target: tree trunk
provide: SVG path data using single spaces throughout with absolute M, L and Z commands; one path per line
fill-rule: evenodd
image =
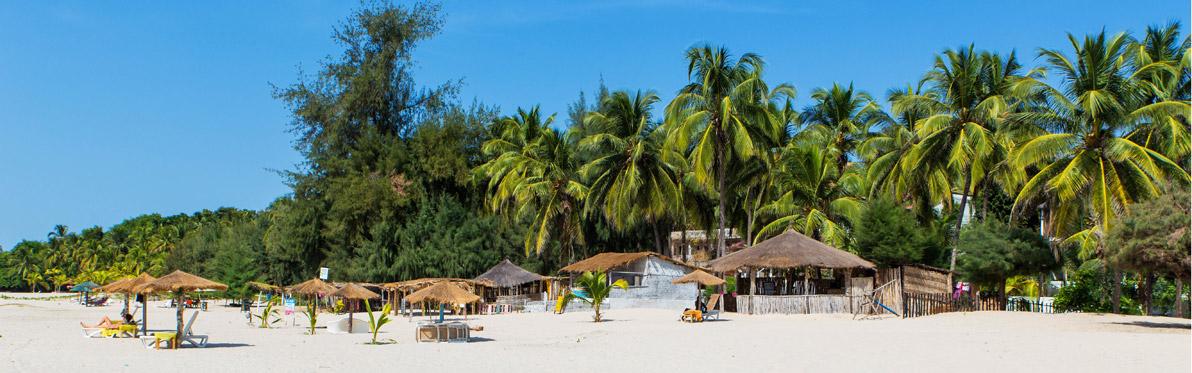
M 999 310 L 1005 311 L 1006 307 L 1006 278 L 1002 278 L 999 284 L 998 293 Z
M 682 247 L 681 249 L 684 256 L 684 262 L 692 261 L 688 244 L 687 233 L 687 228 L 685 223 L 681 228 L 682 230 L 681 237 L 682 243 Z
M 750 287 L 749 292 L 750 295 L 756 295 L 756 269 L 752 267 L 747 267 L 749 278 Z
M 1184 318 L 1184 303 L 1182 299 L 1183 295 L 1183 283 L 1182 278 L 1176 276 L 1176 288 L 1175 307 L 1176 317 L 1180 318 Z
M 1114 269 L 1113 274 L 1113 297 L 1112 301 L 1114 313 L 1120 313 L 1120 304 L 1121 290 L 1122 274 L 1119 269 Z
M 746 237 L 744 237 L 744 241 L 747 246 L 752 246 L 753 241 L 752 228 L 754 220 L 755 209 L 752 203 L 749 202 L 750 197 L 752 194 L 752 187 L 747 189 L 746 203 L 750 204 L 749 205 L 749 212 L 747 218 Z
M 951 255 L 949 270 L 951 271 L 955 271 L 956 258 L 959 241 L 960 231 L 963 221 L 965 209 L 968 197 L 968 190 L 971 186 L 971 164 L 966 167 L 965 174 L 965 185 L 962 191 L 962 196 L 958 210 L 954 234 L 954 244 Z
M 665 256 L 669 257 L 666 252 L 662 251 L 661 242 L 658 229 L 657 222 L 652 220 L 651 224 L 653 232 L 655 247 L 655 251 Z
M 183 337 L 183 306 L 185 299 L 184 295 L 180 292 L 176 297 L 176 304 L 177 312 L 176 316 L 177 320 L 177 327 L 176 334 L 174 339 L 171 343 L 171 347 L 177 349 L 179 343 Z
M 1154 276 L 1149 272 L 1143 274 L 1143 294 L 1142 296 L 1143 316 L 1147 316 L 1151 314 L 1152 304 Z
M 725 142 L 724 135 L 718 131 L 718 142 L 716 150 L 716 156 L 719 198 L 719 204 L 717 241 L 716 246 L 718 258 L 725 256 L 725 232 L 726 218 L 725 195 L 725 164 L 723 147 Z

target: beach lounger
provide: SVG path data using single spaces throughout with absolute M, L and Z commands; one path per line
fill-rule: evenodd
M 719 321 L 720 312 L 718 306 L 721 300 L 721 294 L 717 293 L 712 295 L 709 300 L 706 306 L 707 311 L 703 313 L 703 319 L 706 320 L 713 318 Z
M 109 299 L 109 297 L 105 296 L 94 300 L 90 300 L 86 302 L 86 306 L 90 307 L 95 306 L 102 306 L 106 305 L 106 304 Z
M 418 343 L 435 342 L 448 342 L 452 343 L 469 341 L 471 328 L 466 323 L 460 322 L 448 322 L 444 323 L 430 322 L 420 322 L 416 329 L 416 339 Z
M 196 347 L 206 347 L 208 340 L 208 335 L 195 335 L 192 331 L 192 326 L 200 311 L 195 311 L 192 316 L 186 324 L 183 330 L 183 335 L 179 338 L 180 342 L 189 343 Z M 141 341 L 146 348 L 159 348 L 162 341 L 169 341 L 171 347 L 176 349 L 178 347 L 174 342 L 173 338 L 175 333 L 163 333 L 159 332 L 152 335 L 146 335 L 141 337 Z

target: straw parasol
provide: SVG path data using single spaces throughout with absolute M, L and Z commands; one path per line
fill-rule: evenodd
M 351 283 L 329 294 L 331 296 L 349 299 L 371 299 L 378 298 L 381 296 L 361 286 L 353 283 Z M 349 333 L 352 333 L 353 325 L 353 313 L 349 307 L 349 316 L 348 320 L 349 326 Z
M 491 283 L 496 287 L 515 287 L 527 283 L 546 280 L 543 276 L 537 274 L 526 270 L 514 264 L 510 260 L 506 259 L 483 274 L 475 278 L 476 281 L 487 281 Z
M 670 282 L 673 284 L 694 283 L 706 286 L 713 286 L 725 284 L 726 280 L 723 279 L 710 274 L 702 270 L 697 270 Z
M 334 286 L 317 278 L 312 279 L 291 287 L 290 291 L 294 293 L 305 294 L 329 294 L 337 290 Z
M 151 276 L 146 273 L 142 273 L 138 277 L 122 279 L 95 289 L 98 291 L 123 294 L 125 295 L 125 312 L 128 312 L 128 304 L 127 300 L 129 295 L 138 293 L 136 289 L 145 284 L 157 279 Z M 147 331 L 147 299 L 141 298 L 142 307 L 141 332 Z
M 177 347 L 183 332 L 183 313 L 185 292 L 202 290 L 217 290 L 222 291 L 228 289 L 227 285 L 219 283 L 178 270 L 172 273 L 134 288 L 136 292 L 144 294 L 149 293 L 158 293 L 173 292 L 177 309 L 177 333 L 171 346 Z
M 410 303 L 416 303 L 426 301 L 431 301 L 440 303 L 439 323 L 443 323 L 443 304 L 446 303 L 458 304 L 463 303 L 470 303 L 478 301 L 481 297 L 465 290 L 448 282 L 440 282 L 408 295 L 406 298 Z
M 318 308 L 318 298 L 320 294 L 326 295 L 338 290 L 332 285 L 325 282 L 318 278 L 312 278 L 312 279 L 290 287 L 292 293 L 313 295 L 315 298 L 315 307 Z

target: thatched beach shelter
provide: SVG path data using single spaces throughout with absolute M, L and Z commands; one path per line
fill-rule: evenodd
M 479 293 L 485 288 L 493 287 L 494 286 L 491 282 L 484 280 L 473 280 L 457 278 L 421 278 L 412 280 L 388 283 L 381 285 L 382 289 L 391 292 L 389 298 L 393 313 L 396 314 L 405 306 L 400 301 L 405 299 L 408 295 L 441 282 L 446 282 L 474 294 Z M 411 304 L 414 302 L 406 302 Z
M 369 290 L 357 284 L 350 283 L 337 290 L 328 295 L 345 299 L 351 299 L 356 300 L 380 298 L 380 295 Z M 348 323 L 348 332 L 351 333 L 353 326 L 353 312 L 351 308 L 349 308 Z
M 610 284 L 618 280 L 624 280 L 631 286 L 626 290 L 614 288 L 607 299 L 612 308 L 631 308 L 636 307 L 647 308 L 682 309 L 690 304 L 698 295 L 698 288 L 691 284 L 675 284 L 671 282 L 699 269 L 690 265 L 672 259 L 654 252 L 616 253 L 609 252 L 597 255 L 561 268 L 558 272 L 570 274 L 574 283 L 574 277 L 588 271 L 604 271 Z
M 715 286 L 725 284 L 726 280 L 708 273 L 702 270 L 696 270 L 684 276 L 674 280 L 670 283 L 675 284 L 694 283 L 706 286 Z
M 289 292 L 296 294 L 300 294 L 311 295 L 315 301 L 315 307 L 318 308 L 318 299 L 321 294 L 325 296 L 337 290 L 337 288 L 330 284 L 316 277 L 312 279 L 290 287 Z
M 485 300 L 494 301 L 499 297 L 518 297 L 529 300 L 531 294 L 541 296 L 541 292 L 550 288 L 550 282 L 557 280 L 552 277 L 543 276 L 526 270 L 506 259 L 493 267 L 483 274 L 475 278 L 476 281 L 485 281 L 492 284 L 485 292 Z
M 440 303 L 439 322 L 443 322 L 443 304 L 466 304 L 480 301 L 481 297 L 460 287 L 448 282 L 440 282 L 408 295 L 405 299 L 412 304 L 426 302 L 435 302 Z
M 222 291 L 227 290 L 228 286 L 224 284 L 216 282 L 178 270 L 172 273 L 134 288 L 136 292 L 144 294 L 151 293 L 161 293 L 170 292 L 174 294 L 177 311 L 177 332 L 171 346 L 177 346 L 183 336 L 183 314 L 185 293 L 202 290 L 215 290 Z
M 95 290 L 111 293 L 125 294 L 125 303 L 124 312 L 128 313 L 128 299 L 131 294 L 139 294 L 137 289 L 143 285 L 156 280 L 156 278 L 144 272 L 135 278 L 128 278 L 116 281 L 98 288 Z M 140 329 L 140 333 L 146 333 L 147 329 L 147 300 L 145 296 L 141 296 L 141 305 L 142 315 Z
M 777 236 L 752 246 L 711 261 L 706 265 L 712 272 L 737 274 L 745 270 L 749 282 L 737 281 L 738 293 L 747 288 L 748 296 L 738 297 L 738 311 L 745 313 L 818 313 L 851 312 L 858 300 L 849 290 L 853 285 L 853 277 L 858 271 L 868 273 L 877 269 L 874 264 L 856 255 L 836 248 L 806 236 L 794 230 L 789 230 Z M 764 298 L 764 296 L 794 296 L 815 298 Z M 769 276 L 759 282 L 757 276 L 764 269 Z M 802 281 L 796 281 L 797 272 L 801 272 Z M 825 269 L 831 276 L 824 276 Z

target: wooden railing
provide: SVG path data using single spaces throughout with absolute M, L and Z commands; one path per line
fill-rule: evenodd
M 1019 298 L 1007 300 L 1006 299 L 990 298 L 975 300 L 968 297 L 953 298 L 951 293 L 919 293 L 905 292 L 903 296 L 903 310 L 902 317 L 916 317 L 951 312 L 1000 311 L 1034 312 L 1041 313 L 1062 313 L 1066 311 L 1057 310 L 1051 303 L 1040 300 L 1031 300 Z

